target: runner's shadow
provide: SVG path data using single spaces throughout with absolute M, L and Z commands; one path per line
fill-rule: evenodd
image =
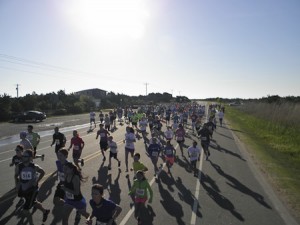
M 42 202 L 48 198 L 51 194 L 52 192 L 52 188 L 54 187 L 57 180 L 57 172 L 53 172 L 41 185 L 39 189 L 39 192 L 37 197 L 40 202 Z
M 219 135 L 227 138 L 233 140 L 233 138 L 223 134 L 216 131 L 214 132 L 217 133 Z
M 94 177 L 92 178 L 92 182 L 93 184 L 97 183 L 102 185 L 104 189 L 107 189 L 108 184 L 109 176 L 111 176 L 111 174 L 108 174 L 108 168 L 105 166 L 104 168 L 104 164 L 105 162 L 103 161 L 98 171 L 98 178 Z
M 121 169 L 118 169 L 118 174 L 113 184 L 112 181 L 111 176 L 108 177 L 108 189 L 110 197 L 108 198 L 111 200 L 115 203 L 118 204 L 120 204 L 121 199 L 120 198 L 121 190 L 119 184 L 119 180 L 121 172 Z
M 251 190 L 235 178 L 224 172 L 219 165 L 212 163 L 214 162 L 209 161 L 212 166 L 214 167 L 217 172 L 231 182 L 232 183 L 226 182 L 226 183 L 233 188 L 245 194 L 250 196 L 254 199 L 259 203 L 265 207 L 269 209 L 272 209 L 271 206 L 266 203 L 263 196 Z
M 15 189 L 11 189 L 11 190 L 4 194 L 0 199 L 0 218 L 2 218 L 2 217 L 13 204 L 14 199 L 17 197 L 17 193 Z M 5 219 L 8 220 L 5 218 L 0 221 L 0 224 L 6 224 L 1 222 Z M 10 218 L 13 216 L 8 216 L 10 220 Z
M 183 225 L 185 224 L 183 220 L 182 219 L 184 215 L 182 207 L 180 203 L 176 201 L 175 200 L 173 196 L 165 189 L 163 187 L 161 183 L 158 183 L 158 187 L 162 200 L 160 200 L 160 202 L 168 214 L 172 216 L 173 217 L 175 217 L 178 225 Z
M 242 156 L 229 150 L 220 146 L 219 144 L 216 144 L 216 146 L 214 145 L 210 145 L 210 147 L 217 150 L 221 152 L 225 152 L 223 153 L 228 154 L 239 159 L 243 161 L 247 161 L 241 157 Z
M 194 203 L 195 197 L 191 192 L 189 189 L 187 189 L 185 185 L 184 186 L 180 177 L 179 176 L 175 182 L 175 185 L 179 191 L 178 195 L 180 200 L 183 201 L 188 204 L 191 208 L 193 210 Z M 202 217 L 202 215 L 199 209 L 199 205 L 198 203 L 196 215 L 199 217 Z
M 159 178 L 163 183 L 167 185 L 169 191 L 174 192 L 174 187 L 173 189 L 172 185 L 175 185 L 175 181 L 173 176 L 171 172 L 169 177 L 168 174 L 163 170 L 162 170 L 159 176 Z
M 209 197 L 213 200 L 221 207 L 226 210 L 230 211 L 232 215 L 236 217 L 237 219 L 241 221 L 245 221 L 245 220 L 241 214 L 237 212 L 234 206 L 231 201 L 224 196 L 220 194 L 220 192 L 219 188 L 216 188 L 215 182 L 207 175 L 206 175 L 202 173 L 201 179 L 201 183 L 203 187 L 206 191 Z
M 193 172 L 192 171 L 191 169 L 191 165 L 190 163 L 185 156 L 183 156 L 183 160 L 181 160 L 178 156 L 175 162 L 180 166 L 184 168 L 185 168 L 185 170 L 189 173 Z

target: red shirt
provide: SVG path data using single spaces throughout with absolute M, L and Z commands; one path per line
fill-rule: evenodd
M 84 140 L 83 142 L 82 138 L 78 137 L 72 137 L 71 141 L 71 145 L 73 145 L 73 150 L 81 150 L 82 148 L 82 144 L 84 144 Z

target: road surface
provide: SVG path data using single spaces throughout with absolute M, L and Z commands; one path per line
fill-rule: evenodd
M 146 175 L 153 189 L 154 195 L 152 204 L 148 204 L 145 211 L 146 225 L 172 225 L 176 224 L 219 225 L 240 224 L 281 225 L 286 224 L 290 225 L 297 224 L 288 214 L 277 199 L 252 164 L 244 151 L 236 141 L 230 128 L 226 124 L 222 127 L 218 126 L 211 144 L 211 157 L 207 162 L 202 154 L 197 166 L 200 172 L 197 178 L 190 170 L 186 148 L 183 157 L 180 155 L 172 170 L 172 175 L 168 175 L 162 159 L 158 160 L 163 166 L 157 182 L 153 176 L 153 167 L 145 152 L 145 147 L 142 140 L 136 142 L 136 151 L 141 153 L 141 161 L 145 163 L 149 170 Z M 112 133 L 114 140 L 118 143 L 119 157 L 123 162 L 119 171 L 116 161 L 112 161 L 113 169 L 108 171 L 108 159 L 104 163 L 100 154 L 98 140 L 95 139 L 98 126 L 92 133 L 87 133 L 88 127 L 88 115 L 66 117 L 57 117 L 54 121 L 50 119 L 41 123 L 33 124 L 36 130 L 43 134 L 41 142 L 38 148 L 38 154 L 45 154 L 45 161 L 35 160 L 46 171 L 46 175 L 40 185 L 40 192 L 38 198 L 46 208 L 52 209 L 48 219 L 44 224 L 61 224 L 62 208 L 53 206 L 52 202 L 57 182 L 54 148 L 50 148 L 54 126 L 60 125 L 68 140 L 67 147 L 72 135 L 72 130 L 76 128 L 86 144 L 83 153 L 85 164 L 83 171 L 84 175 L 88 176 L 88 181 L 82 184 L 82 193 L 88 202 L 91 197 L 91 185 L 96 182 L 102 184 L 105 188 L 105 197 L 109 198 L 121 206 L 123 210 L 117 220 L 117 224 L 128 225 L 137 224 L 133 216 L 133 210 L 130 206 L 131 200 L 128 195 L 128 191 L 133 179 L 132 172 L 126 173 L 124 159 L 124 145 L 122 141 L 125 133 L 125 126 L 118 125 L 117 130 Z M 15 206 L 19 199 L 13 190 L 14 184 L 14 168 L 9 166 L 18 138 L 18 131 L 26 129 L 26 124 L 4 124 L 0 124 L 2 141 L 0 139 L 0 168 L 2 172 L 0 191 L 0 224 L 27 224 L 26 220 L 20 217 Z M 42 212 L 36 211 L 32 215 L 36 225 L 42 224 Z M 186 129 L 189 133 L 185 145 L 190 146 L 193 140 L 197 140 L 190 129 Z M 75 210 L 71 214 L 69 224 L 74 224 Z M 86 224 L 83 216 L 79 224 Z M 179 152 L 179 148 L 174 140 L 173 143 Z M 90 205 L 86 210 L 91 211 Z M 6 126 L 13 129 L 2 128 Z M 132 158 L 128 162 L 132 164 Z

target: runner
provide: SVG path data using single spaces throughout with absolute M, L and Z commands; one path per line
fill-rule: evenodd
M 35 158 L 41 158 L 42 161 L 44 161 L 44 156 L 46 155 L 42 154 L 44 155 L 36 155 L 36 150 L 38 145 L 40 141 L 40 135 L 38 133 L 34 132 L 33 131 L 33 127 L 32 125 L 28 125 L 28 130 L 27 128 L 28 132 L 26 138 L 27 136 L 27 138 L 31 143 L 33 147 L 34 157 Z
M 58 160 L 56 161 L 57 173 L 59 182 L 57 185 L 56 190 L 54 196 L 53 203 L 56 205 L 61 205 L 63 206 L 65 202 L 64 198 L 65 196 L 65 192 L 62 187 L 64 183 L 65 179 L 64 169 L 64 165 L 69 162 L 68 161 L 67 159 L 68 157 L 68 149 L 67 151 L 64 147 L 57 152 Z M 78 210 L 76 211 L 75 222 L 79 222 L 81 218 L 81 215 Z
M 198 117 L 193 111 L 193 114 L 191 116 L 192 127 L 192 131 L 194 134 L 196 124 Z
M 104 119 L 104 113 L 103 115 L 102 111 L 100 111 L 99 116 L 100 123 L 103 123 Z
M 185 140 L 185 135 L 186 133 L 184 129 L 182 124 L 179 124 L 178 128 L 175 132 L 175 137 L 180 148 L 182 156 L 183 156 L 183 147 Z
M 91 195 L 92 193 L 92 198 L 90 201 L 90 205 L 92 209 L 92 213 L 87 219 L 87 224 L 92 225 L 92 218 L 96 216 L 96 224 L 103 225 L 116 225 L 115 219 L 118 217 L 122 210 L 122 208 L 118 205 L 113 202 L 113 201 L 105 199 L 103 191 L 104 191 L 103 186 L 99 184 L 95 184 L 92 186 Z
M 17 154 L 13 156 L 12 159 L 11 163 L 8 165 L 11 167 L 15 165 L 16 166 L 22 162 L 23 146 L 21 145 L 17 145 L 15 149 L 16 153 Z M 17 204 L 16 203 L 16 208 L 20 207 L 25 201 L 25 200 L 21 197 Z M 18 179 L 15 177 L 14 176 L 15 182 L 15 190 L 18 190 Z
M 199 130 L 198 135 L 201 141 L 201 145 L 203 149 L 206 156 L 206 160 L 208 160 L 208 158 L 210 155 L 209 147 L 210 141 L 210 132 L 208 128 L 207 129 L 207 124 L 204 124 L 202 129 Z
M 171 172 L 170 169 L 173 165 L 175 161 L 176 154 L 176 150 L 173 145 L 172 145 L 170 140 L 167 140 L 166 145 L 164 149 L 163 153 L 165 157 L 165 161 L 168 169 L 168 174 L 172 173 Z
M 103 156 L 103 161 L 107 160 L 106 159 L 105 154 L 105 152 L 108 148 L 108 137 L 110 134 L 107 130 L 103 128 L 103 124 L 101 124 L 99 126 L 100 128 L 97 132 L 96 138 L 97 140 L 99 135 L 100 136 L 100 140 L 99 145 L 100 143 L 100 149 Z
M 222 126 L 224 115 L 224 113 L 221 109 L 221 111 L 219 111 L 218 115 L 221 128 Z
M 24 150 L 30 149 L 28 150 L 33 150 L 33 147 L 31 143 L 27 138 L 27 132 L 25 131 L 21 131 L 20 134 L 20 138 L 21 140 L 19 144 L 22 145 Z
M 94 124 L 94 128 L 96 128 L 96 124 L 95 120 L 96 114 L 94 111 L 91 111 L 89 115 L 90 115 L 90 130 L 92 127 L 93 122 Z
M 58 150 L 63 147 L 65 147 L 66 142 L 66 138 L 65 135 L 60 132 L 59 133 L 59 128 L 57 127 L 54 128 L 55 133 L 53 135 L 53 140 L 51 144 L 51 148 L 52 147 L 54 143 L 55 145 L 55 152 L 57 155 Z
M 113 142 L 113 137 L 111 136 L 108 137 L 108 142 L 110 150 L 109 161 L 108 170 L 111 170 L 111 158 L 114 158 L 118 163 L 118 167 L 122 166 L 121 165 L 121 161 L 117 158 L 117 156 L 118 151 L 117 144 L 114 140 Z
M 197 147 L 197 142 L 195 141 L 193 141 L 193 145 L 188 148 L 188 154 L 190 159 L 191 167 L 194 171 L 194 176 L 197 176 L 198 174 L 198 170 L 196 166 L 197 160 L 200 161 L 200 155 L 201 151 L 200 148 Z
M 135 178 L 137 171 L 141 170 L 141 171 L 145 172 L 149 170 L 148 169 L 141 161 L 140 163 L 140 155 L 139 153 L 135 153 L 134 156 L 134 160 L 132 166 L 131 171 L 134 171 L 134 178 Z
M 25 198 L 25 202 L 23 206 L 23 210 L 22 212 L 24 216 L 26 216 L 30 224 L 33 224 L 32 217 L 31 213 L 29 211 L 33 206 L 43 212 L 43 217 L 42 221 L 45 222 L 47 219 L 50 210 L 43 207 L 41 203 L 36 200 L 37 195 L 39 190 L 38 185 L 45 173 L 43 169 L 39 165 L 32 163 L 33 155 L 33 151 L 28 149 L 24 151 L 22 157 L 22 162 L 15 167 L 15 177 L 18 181 L 18 196 Z M 39 175 L 37 178 L 37 173 Z
M 73 160 L 76 166 L 81 170 L 81 169 L 78 163 L 81 162 L 81 167 L 84 166 L 84 159 L 82 159 L 80 158 L 82 153 L 83 147 L 84 149 L 85 144 L 81 137 L 79 135 L 77 131 L 78 130 L 74 130 L 73 132 L 73 136 L 71 140 L 70 145 L 68 149 L 69 152 L 72 147 L 73 147 L 73 151 L 72 154 Z
M 153 196 L 153 192 L 147 180 L 144 175 L 144 171 L 138 171 L 136 174 L 136 178 L 129 192 L 129 194 L 132 198 L 134 203 L 135 203 L 135 213 L 134 215 L 138 222 L 138 224 L 142 224 L 142 220 L 143 216 L 142 211 L 145 207 L 145 204 L 149 196 L 149 203 L 152 203 Z
M 108 115 L 109 114 L 105 114 L 104 123 L 105 125 L 105 129 L 108 131 L 110 131 L 111 124 L 110 123 L 110 119 Z
M 167 141 L 171 141 L 173 139 L 174 135 L 174 133 L 171 126 L 167 126 L 167 129 L 164 133 L 164 137 L 165 137 Z
M 89 214 L 86 210 L 86 201 L 81 192 L 81 188 L 80 187 L 82 182 L 86 181 L 88 179 L 83 177 L 78 167 L 74 164 L 70 162 L 66 162 L 64 166 L 64 173 L 65 177 L 63 185 L 63 186 L 60 187 L 65 191 L 65 196 L 64 200 L 65 200 L 63 211 L 64 210 L 62 225 L 68 225 L 69 216 L 74 208 L 81 214 L 88 219 L 89 215 Z
M 152 162 L 154 166 L 154 176 L 157 177 L 158 175 L 159 170 L 157 166 L 157 164 L 160 152 L 161 152 L 161 145 L 157 143 L 157 138 L 154 138 L 152 139 L 153 143 L 151 143 L 148 147 L 147 151 Z
M 147 123 L 146 116 L 145 118 L 144 114 L 139 122 L 139 130 L 142 134 L 143 140 L 144 138 L 144 142 L 145 144 L 150 141 L 148 139 L 147 137 L 147 134 L 146 129 L 148 124 Z
M 125 144 L 125 160 L 126 172 L 128 172 L 128 156 L 130 153 L 132 158 L 133 157 L 135 149 L 134 142 L 136 142 L 135 134 L 134 133 L 134 129 L 131 127 L 127 126 L 126 128 L 126 132 L 124 141 L 123 141 Z

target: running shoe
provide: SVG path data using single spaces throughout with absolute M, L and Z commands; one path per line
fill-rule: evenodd
M 45 155 L 43 153 L 41 156 L 41 160 L 44 161 L 44 159 Z
M 81 166 L 84 166 L 84 159 L 81 159 Z
M 48 215 L 50 212 L 50 210 L 45 210 L 43 214 L 43 217 L 42 222 L 45 222 L 47 220 L 48 216 Z

